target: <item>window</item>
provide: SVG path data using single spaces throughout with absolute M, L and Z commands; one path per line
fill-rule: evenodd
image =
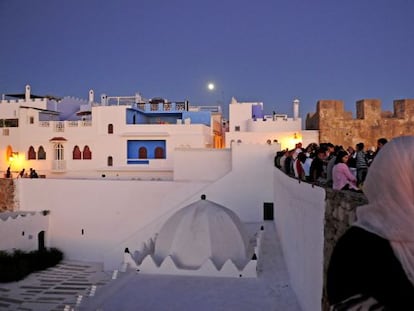
M 29 118 L 29 123 L 32 124 L 34 123 L 34 117 L 32 116 L 30 117 Z
M 107 161 L 107 166 L 113 166 L 113 157 L 112 156 L 108 156 Z
M 113 134 L 114 129 L 113 128 L 113 124 L 108 124 L 108 134 Z
M 38 149 L 38 160 L 45 160 L 46 158 L 46 153 L 43 147 L 44 146 L 40 146 Z
M 28 152 L 28 160 L 36 160 L 36 153 L 33 147 L 34 146 L 30 146 Z
M 81 153 L 79 147 L 76 145 L 73 150 L 73 160 L 80 160 L 81 158 Z
M 54 149 L 55 153 L 55 157 L 54 160 L 64 160 L 64 148 L 62 144 L 58 143 L 59 144 L 55 144 Z
M 156 147 L 155 150 L 154 155 L 155 159 L 163 159 L 164 157 L 164 149 L 161 147 Z
M 140 147 L 138 153 L 138 158 L 141 159 L 147 159 L 147 149 L 144 147 Z
M 240 131 L 240 126 L 235 126 L 235 131 Z
M 83 159 L 86 160 L 90 160 L 92 159 L 92 155 L 89 147 L 86 145 L 83 150 Z

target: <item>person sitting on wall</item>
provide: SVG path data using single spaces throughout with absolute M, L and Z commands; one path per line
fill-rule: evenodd
M 332 188 L 335 190 L 343 190 L 360 191 L 356 184 L 356 179 L 350 170 L 347 164 L 346 164 L 348 160 L 349 156 L 346 151 L 341 150 L 337 154 L 335 158 L 335 163 L 332 169 L 332 182 L 333 180 Z
M 6 171 L 6 175 L 5 173 L 6 178 L 11 178 L 11 167 L 9 166 Z
M 30 168 L 30 175 L 29 173 L 30 178 L 38 178 L 38 174 L 37 173 L 34 169 Z
M 310 169 L 310 181 L 316 183 L 320 185 L 326 185 L 326 163 L 325 161 L 327 157 L 327 148 L 323 146 L 322 146 L 316 151 L 316 155 L 311 164 Z
M 357 208 L 356 212 L 357 220 L 338 241 L 334 248 L 327 271 L 327 295 L 332 310 L 349 310 L 354 307 L 358 310 L 368 310 L 370 306 L 376 305 L 375 310 L 414 310 L 414 165 L 414 136 L 397 137 L 386 144 L 373 162 L 366 179 L 364 186 L 364 192 L 368 200 L 368 204 Z
M 23 168 L 19 173 L 20 178 L 23 178 L 25 175 L 25 168 Z

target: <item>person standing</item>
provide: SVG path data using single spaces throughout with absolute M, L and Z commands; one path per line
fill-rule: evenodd
M 365 145 L 361 142 L 356 145 L 356 159 L 357 179 L 357 184 L 359 187 L 364 183 L 368 170 L 368 165 L 364 149 Z

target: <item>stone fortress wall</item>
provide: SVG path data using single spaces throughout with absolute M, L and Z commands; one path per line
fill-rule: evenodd
M 326 193 L 325 206 L 325 215 L 324 220 L 325 224 L 324 229 L 324 246 L 323 281 L 324 285 L 322 297 L 322 310 L 329 310 L 329 306 L 327 301 L 326 288 L 326 282 L 327 270 L 331 255 L 335 245 L 338 240 L 352 224 L 356 219 L 356 213 L 357 207 L 367 204 L 368 201 L 364 194 L 347 191 L 341 191 L 325 188 Z
M 366 149 L 377 146 L 377 139 L 384 137 L 389 140 L 394 137 L 406 135 L 414 135 L 414 99 L 400 99 L 393 102 L 394 111 L 382 111 L 381 106 L 381 101 L 378 99 L 363 99 L 356 102 L 356 118 L 352 118 L 352 112 L 348 111 L 344 111 L 344 103 L 340 100 L 318 100 L 315 113 L 308 113 L 306 120 L 306 130 L 319 130 L 319 141 L 322 143 L 329 142 L 346 147 L 351 146 L 355 148 L 355 145 L 360 142 L 364 142 Z
M 15 188 L 14 181 L 13 179 L 5 178 L 0 178 L 0 212 L 10 211 L 14 211 L 16 210 L 15 193 Z

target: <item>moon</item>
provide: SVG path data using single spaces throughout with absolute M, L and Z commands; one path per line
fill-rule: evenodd
M 214 83 L 210 82 L 209 84 L 208 82 L 207 88 L 211 91 L 215 89 L 215 87 Z

